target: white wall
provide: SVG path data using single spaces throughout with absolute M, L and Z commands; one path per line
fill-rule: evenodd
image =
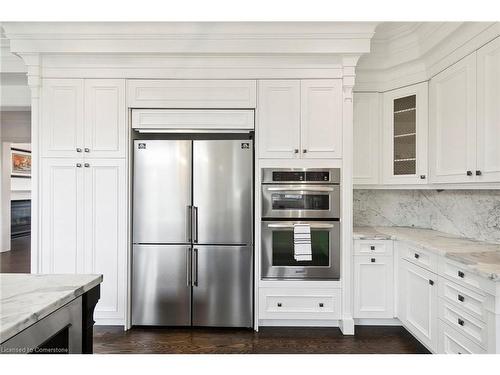
M 28 111 L 0 111 L 0 212 L 0 252 L 6 251 L 10 251 L 10 215 L 11 193 L 11 184 L 16 189 L 26 189 L 26 185 L 29 181 L 11 181 L 10 172 L 10 148 L 12 143 L 18 143 L 23 144 L 23 148 L 28 147 L 31 142 L 31 113 Z

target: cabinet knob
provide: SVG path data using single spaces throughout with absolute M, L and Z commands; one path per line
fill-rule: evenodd
M 294 153 L 297 154 L 299 153 L 299 149 L 294 149 Z
M 303 151 L 302 151 L 304 154 L 307 153 L 307 149 L 303 149 Z
M 79 153 L 83 152 L 82 151 L 82 149 L 80 148 L 76 148 L 76 151 Z
M 419 259 L 420 255 L 417 253 L 415 253 L 414 256 L 415 259 Z
M 373 245 L 371 245 L 370 248 L 371 250 L 375 250 L 375 246 Z
M 86 147 L 85 149 L 84 147 L 84 151 L 87 153 L 91 152 L 90 151 L 90 149 Z
M 89 166 L 90 168 L 90 164 L 88 163 L 84 163 L 84 167 L 88 168 Z
M 376 262 L 376 259 L 375 258 L 371 258 L 371 262 L 374 263 Z
M 464 320 L 463 320 L 459 318 L 458 319 L 458 323 L 460 326 L 464 326 Z
M 464 296 L 460 295 L 458 295 L 458 299 L 460 302 L 464 302 Z
M 476 176 L 481 176 L 482 174 L 482 172 L 480 170 L 476 170 L 475 173 Z
M 426 175 L 420 175 L 420 179 L 426 179 Z
M 81 168 L 82 166 L 82 164 L 80 163 L 76 163 L 76 167 Z
M 467 171 L 466 174 L 468 176 L 472 176 L 472 174 L 473 176 L 472 171 Z
M 460 278 L 464 278 L 465 276 L 464 272 L 460 271 L 458 271 L 458 275 Z
M 433 280 L 429 280 L 429 283 L 431 286 L 434 285 L 434 281 Z
M 319 307 L 322 307 L 320 308 L 324 307 L 324 303 L 319 303 Z

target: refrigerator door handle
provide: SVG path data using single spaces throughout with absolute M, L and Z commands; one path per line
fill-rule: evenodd
M 188 205 L 187 208 L 187 221 L 188 225 L 187 232 L 188 233 L 187 237 L 187 242 L 192 242 L 192 227 L 193 215 L 193 211 L 192 213 L 193 207 L 190 205 Z
M 192 279 L 192 255 L 192 251 L 191 247 L 189 247 L 187 248 L 186 257 L 186 266 L 187 282 L 187 286 L 190 287 L 191 287 Z
M 192 206 L 192 213 L 193 211 L 192 218 L 192 228 L 194 233 L 193 236 L 193 241 L 194 243 L 198 243 L 198 207 L 196 206 Z
M 198 287 L 198 249 L 196 248 L 193 249 L 194 253 L 193 266 L 193 272 L 192 270 L 193 277 L 192 275 L 193 280 L 192 285 L 196 287 L 197 285 Z

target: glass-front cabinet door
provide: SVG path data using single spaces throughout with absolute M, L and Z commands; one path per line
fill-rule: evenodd
M 426 82 L 384 93 L 384 102 L 383 159 L 383 184 L 418 184 L 427 183 L 427 143 L 428 121 L 428 87 Z

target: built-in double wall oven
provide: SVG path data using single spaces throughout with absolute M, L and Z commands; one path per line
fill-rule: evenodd
M 262 248 L 261 276 L 265 279 L 323 279 L 338 280 L 340 276 L 340 169 L 282 169 L 264 168 L 262 172 L 262 219 L 261 226 Z M 297 259 L 295 255 L 294 229 L 305 224 L 310 234 L 310 256 L 308 260 Z

